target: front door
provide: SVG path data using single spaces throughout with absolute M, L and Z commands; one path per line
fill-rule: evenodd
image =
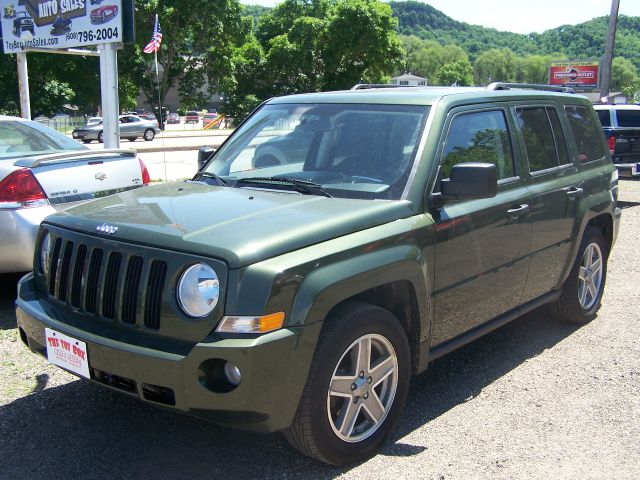
M 518 306 L 527 277 L 531 236 L 531 227 L 528 221 L 530 197 L 514 156 L 511 118 L 506 109 L 498 105 L 482 109 L 459 109 L 450 113 L 441 155 L 440 178 L 447 178 L 453 165 L 462 162 L 496 163 L 499 180 L 497 197 L 487 199 L 451 202 L 434 212 L 436 237 L 435 256 L 434 301 L 435 313 L 430 346 L 437 346 L 486 322 Z

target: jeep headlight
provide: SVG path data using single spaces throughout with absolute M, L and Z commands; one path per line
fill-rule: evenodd
M 219 280 L 217 275 L 213 268 L 206 264 L 198 263 L 188 268 L 182 275 L 178 283 L 177 294 L 177 300 L 182 310 L 189 316 L 198 318 L 207 316 L 215 307 L 219 298 Z

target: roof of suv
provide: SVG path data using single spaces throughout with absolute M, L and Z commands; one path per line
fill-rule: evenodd
M 431 105 L 441 98 L 454 96 L 461 99 L 495 101 L 507 98 L 534 98 L 547 97 L 578 98 L 586 100 L 584 96 L 558 92 L 520 88 L 500 89 L 490 89 L 483 87 L 405 87 L 397 88 L 389 87 L 328 92 L 301 94 L 275 98 L 268 102 L 272 104 L 301 103 L 361 103 Z
M 592 106 L 597 110 L 640 110 L 640 105 L 630 104 L 600 104 Z

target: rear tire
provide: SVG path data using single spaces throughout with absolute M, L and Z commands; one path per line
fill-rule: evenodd
M 594 227 L 588 226 L 585 230 L 578 254 L 570 274 L 563 287 L 561 297 L 551 305 L 552 315 L 561 320 L 578 324 L 586 323 L 592 320 L 600 307 L 606 279 L 608 251 L 606 242 L 601 232 Z
M 87 140 L 83 139 L 82 141 L 84 144 L 88 144 L 91 143 L 91 140 Z
M 98 141 L 99 143 L 103 143 L 103 133 L 101 130 L 98 134 Z
M 291 445 L 303 454 L 329 464 L 340 465 L 360 461 L 374 454 L 397 421 L 406 399 L 411 371 L 409 346 L 406 334 L 400 322 L 388 311 L 373 305 L 352 302 L 337 308 L 325 322 L 313 359 L 305 388 L 292 425 L 283 433 Z

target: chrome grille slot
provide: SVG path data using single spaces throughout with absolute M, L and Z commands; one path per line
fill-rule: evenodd
M 151 266 L 147 286 L 144 322 L 148 328 L 158 329 L 160 325 L 160 318 L 162 302 L 162 293 L 164 286 L 167 268 L 166 262 L 154 260 Z
M 115 319 L 118 288 L 118 283 L 122 254 L 113 251 L 109 256 L 103 290 L 103 295 L 102 315 L 107 318 Z
M 55 241 L 53 251 L 51 257 L 50 272 L 48 282 L 48 287 L 50 295 L 55 295 L 55 288 L 57 276 L 59 259 L 62 242 L 62 238 L 57 238 Z
M 59 283 L 58 288 L 58 297 L 62 302 L 66 302 L 67 298 L 67 294 L 69 273 L 71 258 L 73 251 L 73 242 L 67 240 L 64 250 L 60 267 Z
M 136 256 L 131 256 L 129 260 L 125 277 L 124 288 L 122 307 L 122 321 L 126 323 L 135 323 L 136 319 L 136 306 L 141 275 L 142 275 L 143 263 L 143 258 Z
M 87 276 L 87 281 L 85 303 L 85 308 L 88 313 L 96 313 L 98 300 L 98 287 L 102 263 L 103 253 L 102 249 L 96 248 L 92 252 L 89 270 Z
M 71 292 L 71 304 L 75 307 L 80 308 L 81 297 L 82 281 L 84 273 L 85 264 L 87 249 L 86 245 L 80 245 L 77 250 L 73 273 Z

